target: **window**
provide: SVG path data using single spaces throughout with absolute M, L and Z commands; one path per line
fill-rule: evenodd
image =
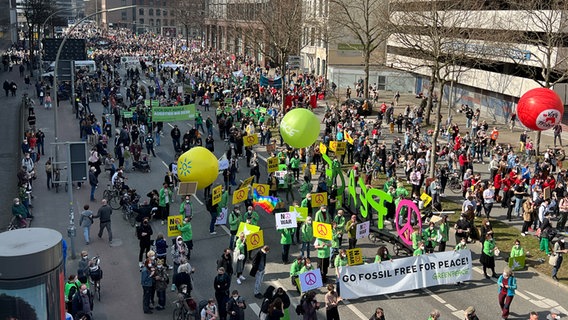
M 161 16 L 161 10 L 160 9 L 156 9 L 155 13 L 157 17 L 158 16 Z
M 140 8 L 139 11 L 139 15 L 142 16 L 144 15 L 144 8 Z
M 153 16 L 154 14 L 154 10 L 150 8 L 148 11 L 149 12 L 149 16 Z
M 154 19 L 149 19 L 149 24 L 150 26 L 154 26 Z
M 126 21 L 127 19 L 127 13 L 128 12 L 125 11 L 121 12 L 121 19 L 122 21 Z
M 160 27 L 161 25 L 161 20 L 160 19 L 156 19 L 156 26 Z
M 145 23 L 145 21 L 142 17 L 140 20 L 139 18 L 139 23 L 140 25 L 144 25 Z
M 168 14 L 167 10 L 163 10 L 162 14 L 164 15 L 162 16 L 167 16 Z

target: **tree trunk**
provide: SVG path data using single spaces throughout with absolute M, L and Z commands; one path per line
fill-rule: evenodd
M 541 131 L 536 131 L 535 143 L 536 149 L 535 148 L 536 155 L 539 155 L 540 153 L 540 149 L 541 135 Z
M 364 69 L 365 75 L 363 91 L 364 89 L 364 98 L 368 100 L 369 94 L 369 78 L 370 60 L 370 56 L 371 52 L 368 50 L 365 51 L 364 64 Z
M 430 81 L 429 92 L 427 100 L 427 106 L 425 112 L 424 110 L 425 122 L 426 125 L 430 125 L 430 115 L 432 110 L 433 102 L 433 97 L 435 81 L 435 74 L 433 70 L 430 79 Z
M 441 107 L 442 103 L 439 98 L 435 111 L 435 117 L 434 122 L 435 122 L 433 135 L 432 136 L 432 146 L 431 150 L 430 161 L 429 174 L 430 178 L 434 178 L 435 174 L 436 156 L 437 156 L 436 151 L 437 139 L 439 135 L 440 126 L 442 121 L 439 121 L 441 113 Z M 440 90 L 443 90 L 444 83 L 442 80 L 440 83 Z
M 186 46 L 189 50 L 190 47 L 189 40 L 189 32 L 188 34 L 189 30 L 187 29 L 189 29 L 187 25 L 185 27 L 186 42 Z

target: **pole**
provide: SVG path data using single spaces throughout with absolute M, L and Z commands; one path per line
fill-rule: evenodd
M 71 144 L 67 143 L 67 179 L 69 202 L 69 218 L 68 235 L 70 239 L 71 257 L 74 260 L 76 257 L 75 244 L 76 230 L 74 222 L 74 202 L 72 182 L 71 167 L 71 152 L 70 145 Z

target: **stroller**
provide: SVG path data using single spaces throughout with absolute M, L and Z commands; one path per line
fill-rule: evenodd
M 142 172 L 146 172 L 146 173 L 150 172 L 150 162 L 148 156 L 149 155 L 143 155 L 138 161 L 134 160 L 132 165 L 132 169 L 133 171 L 137 170 Z

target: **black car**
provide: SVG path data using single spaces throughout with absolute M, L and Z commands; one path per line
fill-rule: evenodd
M 373 108 L 373 104 L 371 100 L 362 98 L 351 98 L 347 100 L 346 99 L 345 104 L 349 106 L 355 106 L 357 109 L 357 113 L 362 116 L 370 116 L 372 113 Z

